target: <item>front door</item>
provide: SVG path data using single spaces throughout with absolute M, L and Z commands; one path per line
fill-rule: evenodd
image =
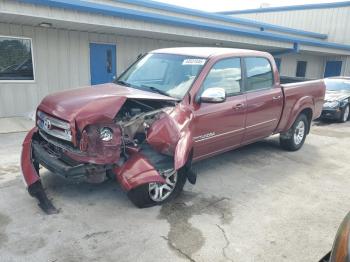
M 116 76 L 116 45 L 106 44 L 90 43 L 90 67 L 91 81 L 91 85 L 94 85 L 112 82 Z
M 326 65 L 324 76 L 325 77 L 339 76 L 341 75 L 342 61 L 328 61 L 327 60 Z
M 226 92 L 226 101 L 221 103 L 201 103 L 194 108 L 195 119 L 194 146 L 194 160 L 199 160 L 234 148 L 240 145 L 244 132 L 246 99 L 246 95 L 242 93 L 242 79 L 240 58 L 228 58 L 217 61 L 211 69 L 203 83 L 201 88 L 200 93 L 209 88 L 213 88 L 217 87 L 224 88 Z
M 283 94 L 280 86 L 275 83 L 270 62 L 266 58 L 258 57 L 244 58 L 246 69 L 246 74 L 245 89 L 247 96 L 247 106 L 245 132 L 243 142 L 244 145 L 268 136 L 273 133 L 277 126 L 282 112 L 283 104 Z

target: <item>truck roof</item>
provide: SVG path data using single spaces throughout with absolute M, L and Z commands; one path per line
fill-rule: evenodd
M 172 54 L 185 55 L 199 57 L 206 58 L 223 55 L 247 56 L 251 56 L 254 55 L 259 56 L 263 56 L 267 57 L 268 53 L 264 52 L 246 49 L 227 48 L 217 47 L 178 47 L 174 48 L 167 48 L 159 49 L 151 51 L 151 53 L 161 53 Z

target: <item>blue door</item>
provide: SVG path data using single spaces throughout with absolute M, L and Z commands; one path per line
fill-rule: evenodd
M 104 44 L 90 43 L 90 66 L 91 80 L 91 84 L 94 85 L 112 82 L 116 76 L 116 45 Z
M 327 61 L 326 64 L 325 72 L 324 73 L 324 77 L 340 76 L 341 75 L 342 61 Z

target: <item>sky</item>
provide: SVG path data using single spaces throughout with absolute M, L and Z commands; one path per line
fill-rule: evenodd
M 184 7 L 206 11 L 211 12 L 226 11 L 247 9 L 256 8 L 263 6 L 269 6 L 273 7 L 278 6 L 301 5 L 308 4 L 320 3 L 341 2 L 345 0 L 292 0 L 294 1 L 286 0 L 156 0 L 156 1 Z

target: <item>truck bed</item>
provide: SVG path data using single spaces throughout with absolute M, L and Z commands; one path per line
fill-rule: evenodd
M 282 91 L 284 95 L 284 105 L 282 113 L 280 122 L 277 129 L 276 133 L 281 132 L 287 131 L 291 126 L 296 118 L 307 104 L 312 110 L 311 120 L 318 118 L 321 114 L 324 101 L 325 89 L 325 84 L 323 80 L 311 80 L 313 81 L 308 81 L 286 84 L 281 84 Z

